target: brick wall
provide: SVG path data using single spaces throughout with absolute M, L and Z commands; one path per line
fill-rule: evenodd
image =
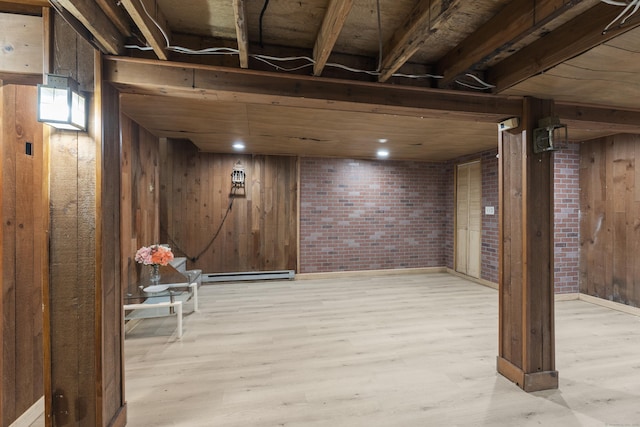
M 482 207 L 481 278 L 498 283 L 498 170 L 497 149 L 474 155 L 462 157 L 446 163 L 430 163 L 307 158 L 301 159 L 301 175 L 300 250 L 301 272 L 318 272 L 441 266 L 454 268 L 454 165 L 481 158 L 482 165 Z M 579 256 L 579 144 L 568 144 L 567 148 L 554 153 L 555 231 L 555 293 L 578 292 Z M 494 206 L 495 215 L 485 215 L 485 206 Z
M 498 227 L 499 205 L 498 168 L 497 149 L 482 153 L 481 157 L 482 165 L 482 231 L 481 254 L 481 278 L 496 283 L 498 282 L 498 273 L 499 231 Z M 494 207 L 494 215 L 487 215 L 484 208 L 488 206 Z
M 302 158 L 300 168 L 300 264 L 302 273 L 445 266 L 445 250 L 452 245 L 452 240 L 445 231 L 449 226 L 452 211 L 448 198 L 452 198 L 450 188 L 452 176 L 442 164 L 414 162 L 353 160 L 343 159 Z
M 555 293 L 568 293 L 579 292 L 579 259 L 580 243 L 579 222 L 580 200 L 579 169 L 579 157 L 580 143 L 571 143 L 561 150 L 554 152 L 554 207 L 555 287 Z

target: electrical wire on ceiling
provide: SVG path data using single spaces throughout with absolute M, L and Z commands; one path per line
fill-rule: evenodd
M 290 72 L 314 66 L 315 62 L 313 58 L 306 56 L 277 57 L 259 54 L 250 54 L 249 56 L 270 66 L 277 70 Z M 168 36 L 164 30 L 147 10 L 143 1 L 140 1 L 141 6 L 147 16 L 159 30 L 165 39 L 166 49 L 180 54 L 199 55 L 213 55 L 217 54 L 230 55 L 239 55 L 238 49 L 223 47 L 215 47 L 195 50 L 184 47 L 171 45 Z M 327 67 L 337 68 L 356 73 L 362 73 L 376 77 L 381 74 L 382 58 L 383 49 L 380 4 L 379 0 L 377 0 L 378 40 L 379 48 L 378 63 L 378 67 L 376 71 L 365 70 L 351 67 L 342 64 L 326 62 Z M 476 90 L 486 90 L 496 86 L 488 84 L 472 74 L 466 75 L 476 81 L 478 85 L 466 83 L 458 80 L 455 82 L 461 85 Z M 392 77 L 416 79 L 430 78 L 433 79 L 441 79 L 445 77 L 431 73 L 417 74 L 393 73 Z M 307 61 L 307 63 L 299 66 L 291 67 L 283 67 L 275 62 L 287 62 L 289 61 Z M 150 51 L 154 49 L 149 46 L 127 45 L 124 48 L 146 51 Z M 261 13 L 260 22 L 262 25 L 262 18 L 270 0 L 266 0 Z M 260 26 L 260 42 L 262 45 L 262 26 Z M 640 2 L 640 0 L 631 0 L 634 2 Z
M 604 34 L 608 31 L 619 21 L 618 26 L 621 26 L 625 24 L 627 20 L 637 13 L 640 8 L 640 0 L 619 1 L 615 0 L 599 0 L 602 2 L 611 5 L 625 7 L 620 14 L 606 26 L 602 33 Z
M 263 42 L 263 19 L 269 3 L 269 0 L 265 0 L 259 18 L 259 44 L 262 49 L 264 47 Z
M 477 90 L 487 90 L 493 88 L 495 88 L 495 85 L 490 84 L 486 82 L 485 82 L 473 74 L 468 73 L 464 75 L 474 80 L 478 83 L 478 85 L 474 84 L 467 83 L 460 80 L 456 80 L 455 82 L 460 85 L 466 87 Z
M 378 45 L 379 50 L 378 59 L 378 66 L 376 71 L 379 73 L 382 67 L 383 51 L 382 29 L 381 20 L 381 15 L 380 0 L 376 0 L 377 10 L 377 14 L 378 36 Z

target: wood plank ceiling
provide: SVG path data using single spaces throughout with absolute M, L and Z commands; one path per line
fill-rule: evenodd
M 497 121 L 519 114 L 519 98 L 526 95 L 557 100 L 557 113 L 569 126 L 570 139 L 579 141 L 619 132 L 640 132 L 640 14 L 615 20 L 624 8 L 597 0 L 270 0 L 258 1 L 230 0 L 51 0 L 51 4 L 78 28 L 86 27 L 97 47 L 114 58 L 107 59 L 105 76 L 121 90 L 123 111 L 158 136 L 189 139 L 203 151 L 232 152 L 231 144 L 242 140 L 250 153 L 372 158 L 384 139 L 391 158 L 442 161 L 497 146 Z M 440 107 L 423 101 L 428 98 Z

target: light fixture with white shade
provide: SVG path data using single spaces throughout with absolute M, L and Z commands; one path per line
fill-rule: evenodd
M 79 93 L 76 82 L 71 78 L 57 75 L 46 75 L 47 79 L 47 83 L 42 85 L 38 85 L 38 99 L 37 120 L 59 129 L 82 131 L 86 130 L 86 120 L 87 118 L 85 97 Z

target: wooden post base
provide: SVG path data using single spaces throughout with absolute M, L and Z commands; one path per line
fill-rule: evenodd
M 544 371 L 532 373 L 526 373 L 516 366 L 504 358 L 498 357 L 497 360 L 497 372 L 513 382 L 526 392 L 532 392 L 551 389 L 557 389 L 558 387 L 559 380 L 557 371 Z

